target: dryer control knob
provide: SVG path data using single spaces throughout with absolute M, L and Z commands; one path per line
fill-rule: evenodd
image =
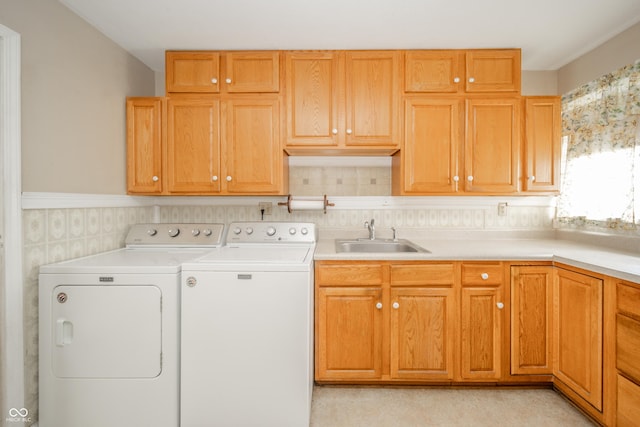
M 237 227 L 233 230 L 234 234 L 238 235 L 240 234 L 242 230 L 238 227 Z
M 155 229 L 148 229 L 147 232 L 148 235 L 151 236 L 155 236 L 157 234 L 157 230 Z
M 274 236 L 276 232 L 276 229 L 272 226 L 271 226 L 267 228 L 266 233 L 269 236 Z
M 200 230 L 196 228 L 197 229 L 192 229 L 191 234 L 194 236 L 198 236 L 200 234 Z
M 180 233 L 180 232 L 179 228 L 170 228 L 168 231 L 168 235 L 171 237 L 175 237 L 179 235 Z
M 187 286 L 192 287 L 193 287 L 197 284 L 197 280 L 195 277 L 191 276 L 187 278 L 186 281 Z
M 301 230 L 301 234 L 303 235 L 307 235 L 308 233 L 308 229 L 305 227 L 304 226 Z
M 207 236 L 207 237 L 212 235 L 212 230 L 207 228 L 208 229 L 204 229 L 203 232 L 204 235 Z
M 253 232 L 254 231 L 252 227 L 247 227 L 246 229 L 246 233 L 249 235 L 251 235 Z
M 289 230 L 289 234 L 291 235 L 295 235 L 297 231 L 294 227 L 291 227 Z

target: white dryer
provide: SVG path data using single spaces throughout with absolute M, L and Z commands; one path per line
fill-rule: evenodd
M 202 256 L 222 244 L 224 224 L 139 224 L 132 227 L 126 239 L 127 248 L 40 267 L 39 288 L 39 343 L 40 347 L 39 374 L 39 427 L 142 427 L 175 427 L 179 425 L 179 345 L 180 275 L 182 263 Z

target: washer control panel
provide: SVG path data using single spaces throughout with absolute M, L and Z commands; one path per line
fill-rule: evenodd
M 233 243 L 316 243 L 316 225 L 312 223 L 286 222 L 232 222 L 228 228 L 226 243 Z
M 184 247 L 203 246 L 221 246 L 223 241 L 224 224 L 214 223 L 148 223 L 146 224 L 136 224 L 131 227 L 125 241 L 127 247 L 134 246 L 180 246 Z

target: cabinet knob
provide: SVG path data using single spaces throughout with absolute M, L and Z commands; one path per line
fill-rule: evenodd
M 452 178 L 454 182 L 458 182 L 460 178 L 458 177 L 460 176 L 454 175 L 456 176 L 452 176 L 454 177 Z
M 231 84 L 232 80 L 231 78 L 228 78 L 224 81 L 228 84 Z
M 332 134 L 336 135 L 338 133 L 338 129 L 337 128 L 333 128 L 332 130 Z
M 458 83 L 460 82 L 460 78 L 458 77 L 456 77 L 453 79 L 454 83 Z
M 472 77 L 471 76 L 468 80 L 469 83 L 474 83 L 475 81 L 476 80 Z
M 157 182 L 159 179 L 159 177 L 157 176 L 153 176 L 152 179 L 152 181 Z
M 352 129 L 347 129 L 346 132 L 349 136 L 350 135 L 352 134 Z
M 392 306 L 394 309 L 398 309 L 399 308 L 399 304 L 398 302 L 394 302 L 392 305 Z
M 533 182 L 534 180 L 535 182 L 535 176 L 529 176 L 529 180 Z
M 482 272 L 481 277 L 483 280 L 487 280 L 489 278 L 489 274 L 487 273 L 483 273 Z
M 468 181 L 471 182 L 472 182 L 474 178 L 473 177 L 472 175 L 469 175 L 467 178 Z
M 232 177 L 231 176 L 227 176 L 226 179 L 227 183 L 228 182 L 232 181 Z
M 504 307 L 504 303 L 502 302 L 497 302 L 496 304 L 498 309 L 502 310 Z
M 218 176 L 214 175 L 213 177 L 212 175 L 212 181 L 216 182 L 217 180 L 218 182 Z
M 379 311 L 382 307 L 382 304 L 383 303 L 379 302 L 376 304 L 376 307 Z
M 212 84 L 216 84 L 218 83 L 218 79 L 216 78 L 212 78 L 211 80 Z

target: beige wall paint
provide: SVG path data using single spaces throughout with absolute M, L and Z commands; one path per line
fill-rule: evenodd
M 521 91 L 522 95 L 530 96 L 539 95 L 558 95 L 558 90 L 557 71 L 530 71 L 522 70 L 522 84 Z
M 640 23 L 638 23 L 589 52 L 564 66 L 558 70 L 558 89 L 560 94 L 566 93 L 607 73 L 611 72 L 634 62 L 640 58 Z
M 57 1 L 27 0 L 0 0 L 0 15 L 2 23 L 21 35 L 22 63 L 22 171 L 23 192 L 63 192 L 109 194 L 124 194 L 126 190 L 125 96 L 154 96 L 154 72 Z

